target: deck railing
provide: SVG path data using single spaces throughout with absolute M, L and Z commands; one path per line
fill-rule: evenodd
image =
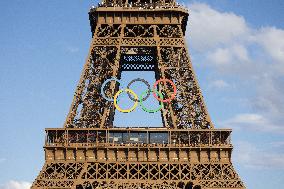
M 114 129 L 46 129 L 46 139 L 45 146 L 97 146 L 120 147 L 195 147 L 218 146 L 231 146 L 231 130 L 221 129 L 196 130 L 192 129 L 184 130 L 174 129 L 172 130 L 160 128 L 142 129 L 129 129 L 118 128 Z

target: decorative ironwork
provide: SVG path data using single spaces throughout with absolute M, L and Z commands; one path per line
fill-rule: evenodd
M 106 189 L 111 188 L 123 187 L 136 188 L 148 186 L 150 188 L 156 187 L 163 188 L 163 187 L 177 189 L 183 189 L 187 184 L 191 182 L 195 183 L 203 188 L 242 188 L 244 187 L 241 181 L 240 181 L 231 164 L 214 164 L 212 163 L 208 164 L 204 163 L 200 164 L 170 163 L 128 163 L 124 162 L 119 164 L 115 163 L 107 163 L 93 162 L 91 163 L 84 163 L 83 168 L 81 163 L 74 163 L 71 169 L 66 169 L 66 165 L 58 163 L 56 164 L 46 164 L 46 171 L 41 173 L 38 178 L 38 184 L 45 183 L 44 180 L 56 179 L 60 179 L 60 184 L 62 188 L 70 187 L 71 180 L 74 179 L 78 181 L 76 184 L 76 188 L 101 187 Z M 50 182 L 48 187 L 58 187 L 58 182 Z M 75 170 L 72 168 L 74 167 L 78 168 Z
M 231 141 L 231 129 L 215 129 L 211 121 L 208 113 L 186 49 L 184 37 L 188 14 L 186 9 L 177 4 L 175 0 L 105 0 L 98 7 L 91 8 L 89 15 L 93 38 L 87 60 L 85 65 L 68 115 L 62 129 L 46 129 L 45 154 L 45 164 L 32 186 L 33 189 L 39 188 L 52 189 L 56 188 L 77 189 L 111 189 L 223 189 L 246 189 L 231 163 L 232 146 Z M 122 71 L 155 71 L 156 80 L 165 81 L 172 81 L 172 83 L 158 82 L 157 87 L 157 93 L 170 101 L 161 106 L 161 113 L 163 124 L 163 128 L 117 128 L 113 125 L 114 115 L 114 102 L 106 100 L 101 94 L 102 84 L 105 97 L 113 97 L 119 90 L 118 84 L 115 80 L 103 85 L 106 80 L 114 77 L 119 79 Z M 177 90 L 172 91 L 174 85 Z M 174 92 L 175 98 L 171 99 Z
M 164 38 L 178 38 L 182 37 L 182 33 L 181 29 L 179 25 L 158 25 L 157 30 L 157 35 L 158 33 L 159 37 Z
M 105 25 L 101 25 L 98 29 L 97 34 L 98 37 L 119 37 L 121 32 L 121 26 L 119 25 L 109 25 L 103 24 Z
M 126 25 L 126 27 L 124 29 L 124 36 L 127 37 L 154 37 L 154 27 L 150 25 Z

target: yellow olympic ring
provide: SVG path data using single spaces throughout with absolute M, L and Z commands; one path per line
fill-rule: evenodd
M 121 90 L 116 93 L 114 97 L 114 105 L 117 110 L 123 113 L 129 113 L 133 111 L 138 105 L 139 100 L 137 95 L 134 93 L 135 92 L 129 89 L 124 89 L 126 90 Z M 124 110 L 120 108 L 117 104 L 117 99 L 120 94 L 124 92 L 124 91 L 129 93 L 133 95 L 135 99 L 135 102 L 132 108 Z

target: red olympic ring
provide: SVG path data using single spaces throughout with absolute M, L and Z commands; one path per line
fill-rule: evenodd
M 155 92 L 153 94 L 156 99 L 160 102 L 162 102 L 166 103 L 172 101 L 175 97 L 177 93 L 177 88 L 173 81 L 172 81 L 168 79 L 161 79 L 157 81 L 156 81 L 153 87 L 154 87 L 154 90 L 156 90 L 157 85 L 161 82 L 167 82 L 171 84 L 174 90 L 174 92 L 171 96 L 171 98 L 167 99 L 164 100 L 159 98 Z

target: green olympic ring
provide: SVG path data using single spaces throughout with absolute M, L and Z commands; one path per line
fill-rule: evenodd
M 140 97 L 139 100 L 140 105 L 145 112 L 151 113 L 155 113 L 161 110 L 164 106 L 163 102 L 160 103 L 160 107 L 156 109 L 152 110 L 146 108 L 143 103 L 143 96 L 146 94 L 153 93 L 157 93 L 162 100 L 163 98 L 163 96 L 161 92 L 154 90 L 155 91 L 151 90 L 147 90 L 143 92 Z

